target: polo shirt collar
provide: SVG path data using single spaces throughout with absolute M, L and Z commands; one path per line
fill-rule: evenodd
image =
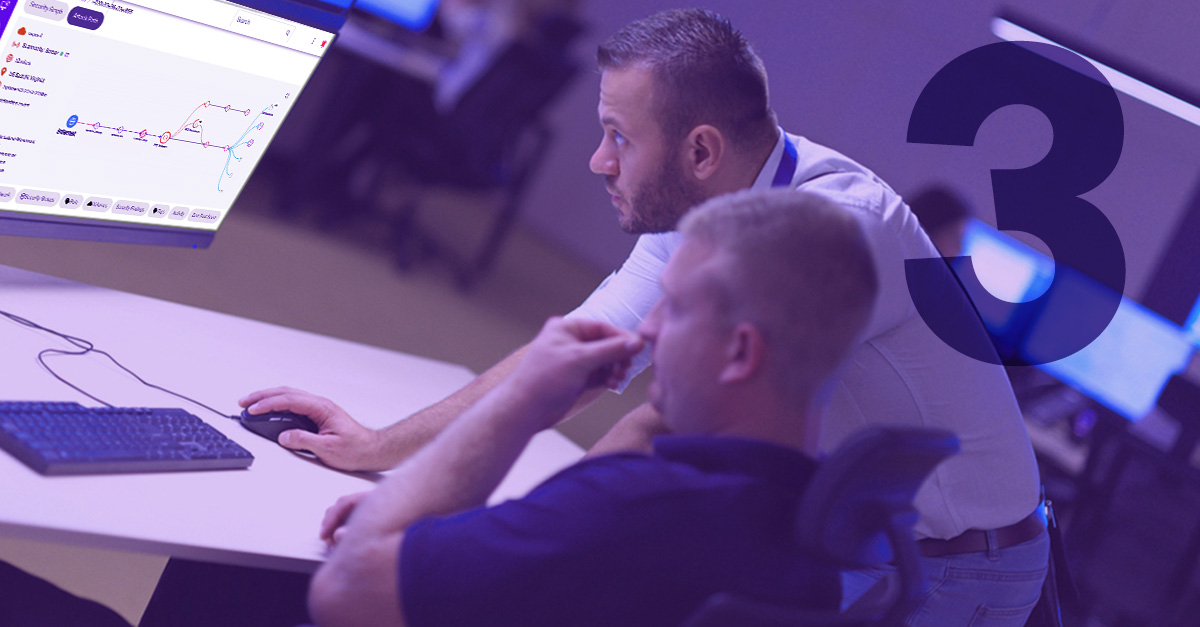
M 786 133 L 782 127 L 778 127 L 778 137 L 776 143 L 750 189 L 763 190 L 771 188 L 781 168 L 781 162 L 785 169 L 791 170 L 787 177 L 789 183 L 796 168 L 795 156 L 788 169 L 788 163 L 783 163 L 787 146 L 790 141 Z M 793 147 L 793 155 L 796 148 Z

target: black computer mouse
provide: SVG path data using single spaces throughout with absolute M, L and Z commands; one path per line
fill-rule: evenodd
M 302 429 L 316 434 L 319 429 L 315 422 L 306 416 L 288 411 L 277 411 L 258 414 L 250 414 L 247 410 L 243 410 L 240 419 L 241 424 L 247 429 L 270 440 L 277 442 L 280 434 L 284 431 L 292 429 Z

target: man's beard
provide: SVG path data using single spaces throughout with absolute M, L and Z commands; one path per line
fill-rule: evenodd
M 708 199 L 699 187 L 686 179 L 683 173 L 673 169 L 678 160 L 672 159 L 665 159 L 653 177 L 634 190 L 628 199 L 630 207 L 629 218 L 620 222 L 621 229 L 631 234 L 660 233 L 674 230 L 679 219 L 692 207 Z

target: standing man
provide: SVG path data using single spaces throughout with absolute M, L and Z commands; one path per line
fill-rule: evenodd
M 769 104 L 765 69 L 748 42 L 727 20 L 703 10 L 672 10 L 632 23 L 600 46 L 597 56 L 601 74 L 599 116 L 604 135 L 589 165 L 603 178 L 623 229 L 641 235 L 629 259 L 568 317 L 600 320 L 633 330 L 662 296 L 657 280 L 681 240 L 674 226 L 694 203 L 736 190 L 787 187 L 818 194 L 861 216 L 880 277 L 880 293 L 862 341 L 851 353 L 844 376 L 825 413 L 821 450 L 830 450 L 867 425 L 905 425 L 947 429 L 960 436 L 962 452 L 939 467 L 918 493 L 914 503 L 922 515 L 916 527 L 929 591 L 910 624 L 965 625 L 981 612 L 1001 624 L 1021 625 L 1038 596 L 1048 561 L 1048 538 L 1038 514 L 1038 475 L 1033 452 L 1004 370 L 966 357 L 943 343 L 918 316 L 908 292 L 903 260 L 939 256 L 902 199 L 870 171 L 843 155 L 780 129 Z M 520 366 L 529 349 L 523 347 L 442 402 L 379 432 L 363 428 L 329 401 L 284 387 L 253 393 L 240 401 L 254 413 L 285 408 L 308 415 L 320 425 L 320 434 L 291 431 L 280 442 L 290 448 L 310 450 L 334 467 L 364 470 L 388 469 L 418 449 Z M 627 416 L 593 449 L 593 453 L 647 447 L 651 436 L 669 430 L 653 406 L 644 405 Z M 885 572 L 849 574 L 844 582 L 847 601 L 855 598 Z M 649 364 L 649 353 L 635 356 L 629 377 Z M 585 393 L 576 406 L 596 397 Z
M 684 240 L 661 277 L 664 298 L 634 334 L 603 322 L 578 318 L 549 320 L 514 373 L 363 498 L 344 498 L 327 513 L 321 535 L 335 542 L 329 559 L 313 578 L 309 602 L 312 617 L 323 627 L 366 625 L 623 626 L 680 625 L 714 594 L 727 593 L 789 607 L 833 611 L 839 603 L 837 571 L 809 557 L 794 541 L 795 513 L 815 468 L 821 406 L 836 370 L 867 324 L 877 288 L 875 270 L 858 216 L 814 194 L 769 190 L 722 196 L 693 211 L 681 224 Z M 553 476 L 524 498 L 485 508 L 484 502 L 534 434 L 558 422 L 587 388 L 616 384 L 645 341 L 657 363 L 649 398 L 673 434 L 655 438 L 652 453 L 626 452 L 586 459 Z M 812 324 L 793 325 L 795 316 Z

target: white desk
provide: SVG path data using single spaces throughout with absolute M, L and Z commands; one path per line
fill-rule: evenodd
M 340 495 L 372 488 L 371 477 L 337 472 L 246 431 L 239 424 L 140 384 L 94 353 L 85 357 L 48 357 L 54 369 L 74 383 L 115 406 L 184 407 L 235 440 L 256 457 L 248 470 L 44 478 L 0 450 L 0 534 L 30 539 L 304 572 L 314 571 L 325 554 L 316 534 L 323 512 Z M 436 401 L 471 380 L 472 374 L 462 367 L 226 315 L 0 266 L 0 308 L 61 332 L 89 339 L 150 382 L 167 387 L 231 414 L 240 411 L 235 401 L 252 390 L 285 384 L 332 398 L 365 425 L 380 427 Z M 44 348 L 68 346 L 60 339 L 0 317 L 0 400 L 73 400 L 89 406 L 97 405 L 54 379 L 36 363 L 36 354 Z M 493 502 L 521 494 L 549 475 L 582 457 L 582 450 L 553 429 L 536 437 L 492 497 Z

